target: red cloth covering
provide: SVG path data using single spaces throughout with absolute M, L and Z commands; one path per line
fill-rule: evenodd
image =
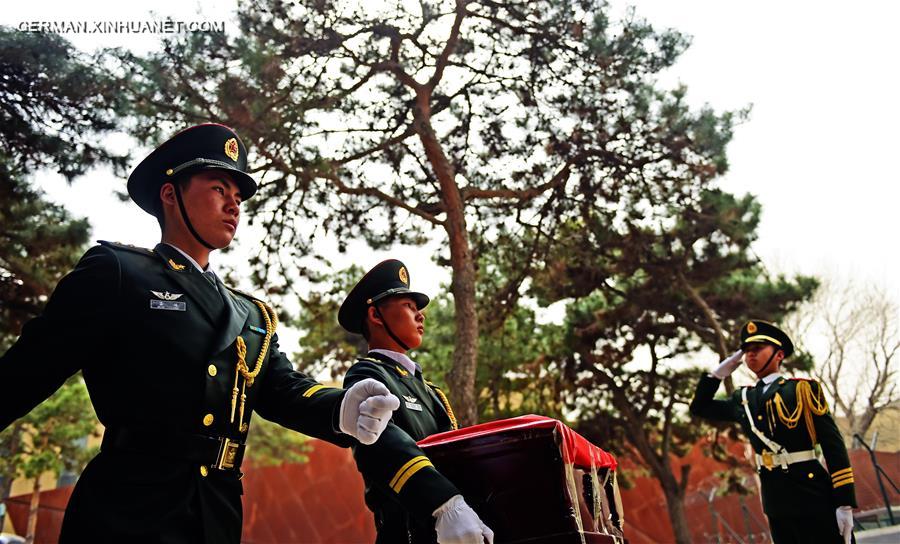
M 554 428 L 560 439 L 562 454 L 565 463 L 588 469 L 592 467 L 617 469 L 617 461 L 613 456 L 587 440 L 579 434 L 558 420 L 544 416 L 534 415 L 526 415 L 513 418 L 489 422 L 430 436 L 418 442 L 419 446 L 426 448 L 430 446 L 449 443 L 513 431 L 537 428 Z

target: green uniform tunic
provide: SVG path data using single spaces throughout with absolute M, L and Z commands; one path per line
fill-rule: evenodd
M 7 427 L 57 390 L 70 376 L 81 369 L 99 421 L 106 427 L 102 449 L 83 471 L 70 500 L 62 528 L 61 542 L 238 543 L 240 539 L 242 486 L 238 471 L 211 469 L 218 449 L 207 450 L 224 438 L 244 442 L 251 412 L 294 430 L 347 447 L 356 441 L 338 431 L 339 412 L 344 390 L 324 387 L 296 370 L 279 350 L 277 334 L 265 345 L 268 324 L 260 300 L 228 289 L 221 281 L 199 272 L 180 252 L 163 243 L 150 250 L 102 242 L 85 254 L 74 270 L 60 281 L 42 315 L 26 324 L 19 339 L 0 360 L 5 389 L 0 398 L 0 430 Z M 368 448 L 379 458 L 402 465 L 416 444 L 395 426 L 388 426 L 379 442 Z M 239 346 L 246 347 L 245 363 L 253 371 L 262 352 L 261 365 L 252 385 L 241 389 L 245 397 L 243 419 L 238 398 L 231 413 Z M 385 470 L 372 469 L 374 482 L 388 482 L 397 469 L 385 460 Z M 415 495 L 421 486 L 412 480 L 404 492 Z
M 391 467 L 397 464 L 391 460 L 383 460 L 378 453 L 365 446 L 356 446 L 353 452 L 366 484 L 365 499 L 374 516 L 378 534 L 377 543 L 381 544 L 409 542 L 410 535 L 433 533 L 432 511 L 458 492 L 453 484 L 437 472 L 420 450 L 409 452 L 409 460 L 419 458 L 418 463 L 410 466 L 407 470 L 421 467 L 406 482 L 418 482 L 421 488 L 409 491 L 401 480 L 407 475 L 402 473 L 386 485 L 373 474 L 370 468 L 387 462 Z M 399 363 L 382 353 L 371 352 L 351 367 L 344 380 L 344 388 L 370 377 L 378 380 L 400 399 L 400 407 L 393 415 L 391 422 L 417 441 L 437 433 L 453 430 L 454 426 L 444 404 L 433 385 L 425 381 L 418 370 L 414 373 L 409 372 Z
M 785 470 L 778 464 L 771 469 L 759 468 L 763 507 L 770 520 L 776 541 L 819 542 L 840 542 L 835 517 L 835 509 L 840 506 L 856 506 L 852 469 L 843 439 L 830 413 L 815 414 L 811 412 L 810 399 L 820 400 L 824 409 L 824 400 L 818 381 L 779 378 L 766 389 L 761 385 L 747 388 L 747 401 L 752 422 L 748 418 L 742 402 L 741 388 L 725 399 L 713 399 L 722 381 L 709 375 L 701 378 L 690 406 L 691 413 L 708 419 L 739 423 L 756 453 L 761 455 L 769 448 L 752 432 L 751 424 L 790 453 L 813 449 L 818 442 L 828 468 L 828 472 L 816 459 L 792 464 Z M 798 387 L 805 383 L 810 395 L 798 395 Z M 792 537 L 778 538 L 778 532 L 800 535 L 799 540 Z M 806 424 L 805 413 L 809 413 L 812 422 L 813 434 Z M 803 410 L 797 414 L 798 396 L 802 397 Z M 790 425 L 784 421 L 792 415 L 800 416 Z M 814 432 L 816 443 L 811 439 Z

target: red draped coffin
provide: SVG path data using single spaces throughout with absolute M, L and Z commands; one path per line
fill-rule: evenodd
M 558 420 L 534 415 L 529 415 L 474 426 L 429 437 L 419 443 L 436 468 L 458 486 L 468 502 L 494 531 L 496 544 L 532 543 L 555 544 L 610 544 L 622 542 L 623 518 L 616 480 L 616 461 L 614 457 L 592 444 Z

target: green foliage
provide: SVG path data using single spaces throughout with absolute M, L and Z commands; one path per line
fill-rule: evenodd
M 86 446 L 84 439 L 89 436 L 98 436 L 98 423 L 92 409 L 89 396 L 80 375 L 76 375 L 68 380 L 57 392 L 25 416 L 0 433 L 0 451 L 8 452 L 0 460 L 0 473 L 7 481 L 15 477 L 36 478 L 46 472 L 58 474 L 64 470 L 79 472 L 95 451 Z
M 537 325 L 534 310 L 519 306 L 495 329 L 483 328 L 479 340 L 479 362 L 476 378 L 476 389 L 478 393 L 479 420 L 493 420 L 531 413 L 561 417 L 562 407 L 559 401 L 560 392 L 555 369 L 547 355 L 559 350 L 559 328 L 552 325 Z M 446 389 L 446 377 L 450 370 L 454 346 L 453 303 L 447 294 L 434 298 L 427 308 L 426 335 L 422 348 L 414 355 L 428 378 Z M 491 308 L 479 308 L 482 313 L 490 312 Z M 479 301 L 490 301 L 485 297 L 479 297 Z
M 560 390 L 557 371 L 549 357 L 564 350 L 561 326 L 553 325 L 537 325 L 535 310 L 516 304 L 511 313 L 502 315 L 495 328 L 483 328 L 479 343 L 479 363 L 476 380 L 479 397 L 479 414 L 481 419 L 491 420 L 529 413 L 561 416 Z M 339 306 L 348 292 L 365 271 L 354 265 L 335 274 L 329 285 L 318 291 L 311 292 L 305 299 L 299 317 L 292 323 L 302 330 L 297 359 L 299 369 L 314 374 L 328 372 L 335 381 L 339 380 L 358 356 L 368 349 L 362 336 L 348 333 L 337 324 L 336 318 Z M 448 391 L 447 377 L 451 369 L 455 338 L 454 309 L 452 298 L 445 288 L 441 294 L 434 296 L 425 311 L 425 334 L 422 346 L 410 354 L 422 367 L 425 377 Z M 496 300 L 491 295 L 497 285 L 509 282 L 498 268 L 494 267 L 479 288 L 479 300 L 485 304 L 479 311 L 485 318 L 498 311 L 490 305 Z M 487 268 L 489 261 L 487 256 L 482 264 Z
M 121 170 L 126 166 L 126 158 L 112 154 L 98 143 L 98 136 L 116 128 L 115 113 L 120 104 L 118 88 L 93 61 L 77 51 L 58 34 L 22 32 L 0 25 L 0 101 L 4 106 L 0 111 L 0 161 L 2 165 L 2 179 L 22 182 L 27 175 L 44 168 L 56 170 L 70 181 L 96 166 L 109 163 Z
M 0 175 L 0 266 L 0 352 L 4 352 L 19 334 L 24 323 L 39 313 L 58 280 L 74 266 L 89 238 L 90 230 L 87 220 L 72 218 L 64 208 L 44 200 L 42 193 L 21 183 Z
M 117 93 L 107 77 L 60 36 L 54 34 L 21 32 L 0 26 L 0 134 L 0 351 L 5 351 L 19 333 L 24 322 L 39 312 L 59 278 L 73 266 L 89 238 L 89 227 L 86 220 L 72 218 L 63 207 L 46 201 L 43 194 L 29 185 L 28 177 L 43 168 L 56 171 L 70 180 L 101 164 L 124 168 L 124 158 L 111 154 L 97 143 L 100 136 L 113 129 Z
M 363 275 L 365 271 L 355 264 L 331 276 L 329 283 L 319 282 L 324 288 L 311 291 L 301 302 L 301 310 L 297 318 L 290 323 L 302 331 L 297 355 L 293 361 L 300 370 L 315 376 L 328 371 L 334 381 L 339 380 L 360 354 L 367 352 L 367 343 L 361 335 L 348 333 L 338 324 L 337 317 L 340 306 L 349 291 Z
M 720 351 L 715 322 L 726 332 L 726 346 L 738 346 L 738 329 L 748 318 L 763 318 L 778 321 L 812 295 L 818 284 L 813 277 L 770 277 L 751 252 L 759 221 L 760 205 L 750 195 L 739 198 L 707 185 L 707 179 L 699 175 L 681 179 L 676 187 L 663 188 L 645 199 L 627 200 L 617 210 L 594 204 L 561 218 L 557 234 L 534 277 L 533 292 L 545 304 L 568 299 L 565 333 L 570 352 L 559 359 L 567 408 L 578 413 L 578 428 L 594 441 L 641 464 L 658 479 L 668 501 L 672 525 L 679 543 L 691 539 L 673 505 L 683 502 L 691 468 L 683 465 L 679 476 L 674 472 L 672 457 L 684 457 L 709 429 L 686 412 L 701 370 L 689 367 L 689 358 L 707 348 Z M 717 441 L 711 442 L 712 453 L 719 453 Z
M 308 459 L 307 454 L 311 448 L 308 437 L 297 432 L 286 428 L 261 418 L 254 413 L 251 420 L 251 426 L 252 432 L 248 434 L 245 462 L 250 466 L 257 468 L 269 466 L 276 466 L 286 463 L 305 463 Z

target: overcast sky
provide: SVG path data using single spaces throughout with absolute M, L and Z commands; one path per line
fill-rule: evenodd
M 637 2 L 612 2 L 616 10 L 633 3 L 638 13 L 659 27 L 673 27 L 694 37 L 692 45 L 663 80 L 666 84 L 685 83 L 690 101 L 698 107 L 707 103 L 718 109 L 736 109 L 753 104 L 751 119 L 739 127 L 728 151 L 731 169 L 719 184 L 731 192 L 756 194 L 763 206 L 763 218 L 755 250 L 772 271 L 842 274 L 883 285 L 895 299 L 900 298 L 900 263 L 895 238 L 900 231 L 898 173 L 894 168 L 900 121 L 898 70 L 900 4 L 891 2 L 756 1 L 748 2 L 646 0 Z M 75 214 L 90 216 L 95 237 L 152 246 L 158 238 L 157 223 L 131 203 L 123 204 L 110 196 L 112 188 L 124 188 L 124 181 L 100 170 L 68 187 L 57 176 L 39 176 L 40 185 Z M 159 18 L 167 15 L 179 20 L 227 20 L 230 30 L 235 1 L 205 2 L 199 18 L 195 2 L 160 0 L 148 4 L 29 1 L 5 5 L 0 15 L 0 23 L 12 26 L 31 20 L 150 20 L 150 6 Z M 86 50 L 101 45 L 122 45 L 145 50 L 154 47 L 159 35 L 69 35 L 69 39 Z M 400 257 L 413 265 L 416 286 L 433 293 L 446 273 L 433 265 L 427 253 L 404 250 Z M 241 231 L 237 244 L 249 248 L 258 235 Z M 383 257 L 365 253 L 361 266 L 371 267 Z

